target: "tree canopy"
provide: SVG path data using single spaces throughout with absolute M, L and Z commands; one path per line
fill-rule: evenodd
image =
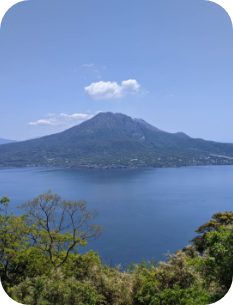
M 233 223 L 233 213 L 230 211 L 224 212 L 226 213 L 219 212 L 213 215 L 211 220 L 208 222 L 202 225 L 196 230 L 195 230 L 199 235 L 193 238 L 191 241 L 197 247 L 198 251 L 203 252 L 205 248 L 206 240 L 206 233 L 213 231 L 219 231 L 220 227 L 223 226 L 232 225 Z
M 63 200 L 60 196 L 49 191 L 20 206 L 27 213 L 20 216 L 15 215 L 9 211 L 10 201 L 7 197 L 3 197 L 0 202 L 0 274 L 3 287 L 11 298 L 20 303 L 31 305 L 151 305 L 204 305 L 216 302 L 226 294 L 232 284 L 233 264 L 233 212 L 227 212 L 214 214 L 211 220 L 199 227 L 196 231 L 199 235 L 198 239 L 194 238 L 192 244 L 187 246 L 173 254 L 168 253 L 165 261 L 149 261 L 143 260 L 138 264 L 132 263 L 123 271 L 120 266 L 111 267 L 102 263 L 98 253 L 91 251 L 81 255 L 78 251 L 79 247 L 85 246 L 88 240 L 99 237 L 105 228 L 92 223 L 93 219 L 99 214 L 95 211 L 87 211 L 87 204 L 86 200 L 72 201 Z
M 85 200 L 71 201 L 62 200 L 57 194 L 53 195 L 50 191 L 44 194 L 43 194 L 24 204 L 19 207 L 26 211 L 31 218 L 29 219 L 30 228 L 28 235 L 32 241 L 32 244 L 43 252 L 48 253 L 52 264 L 56 268 L 60 267 L 67 259 L 70 252 L 78 245 L 85 246 L 89 238 L 98 238 L 104 229 L 103 227 L 92 223 L 92 220 L 98 215 L 97 211 L 91 212 L 87 210 L 87 203 Z

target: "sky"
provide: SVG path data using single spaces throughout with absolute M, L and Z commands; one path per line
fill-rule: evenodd
M 0 138 L 19 140 L 29 139 L 62 131 L 91 118 L 101 111 L 121 112 L 135 118 L 141 118 L 160 129 L 170 132 L 182 131 L 192 137 L 225 142 L 233 142 L 233 32 L 230 17 L 224 9 L 215 3 L 202 0 L 107 0 L 31 0 L 14 5 L 5 15 L 0 30 Z

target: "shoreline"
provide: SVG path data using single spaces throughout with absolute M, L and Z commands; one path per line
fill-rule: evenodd
M 27 169 L 34 168 L 41 168 L 60 169 L 74 169 L 79 170 L 77 169 L 88 170 L 105 170 L 114 169 L 118 170 L 133 169 L 150 169 L 175 168 L 194 167 L 205 167 L 212 166 L 210 167 L 217 166 L 232 166 L 233 164 L 196 164 L 194 165 L 190 165 L 170 166 L 120 166 L 116 167 L 114 166 L 96 167 L 92 166 L 94 167 L 88 166 L 90 167 L 85 166 L 81 167 L 72 167 L 56 166 L 36 165 L 31 165 L 15 166 L 17 165 L 11 166 L 4 166 L 0 165 L 0 169 L 3 168 L 7 169 L 14 168 L 29 168 Z

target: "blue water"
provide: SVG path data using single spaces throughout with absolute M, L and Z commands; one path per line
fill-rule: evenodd
M 208 166 L 202 167 L 165 168 L 161 169 L 87 170 L 36 168 L 0 168 L 0 198 L 7 195 L 11 201 L 11 210 L 15 213 L 22 213 L 17 206 L 49 190 L 59 194 L 62 198 L 71 200 L 86 199 L 90 210 L 97 209 L 100 213 L 95 222 L 107 228 L 100 238 L 92 242 L 84 249 L 97 251 L 105 261 L 123 265 L 132 261 L 136 263 L 143 259 L 164 259 L 163 255 L 168 250 L 172 253 L 188 244 L 188 241 L 194 237 L 196 228 L 210 219 L 213 214 L 220 211 L 225 212 L 233 209 L 233 166 Z

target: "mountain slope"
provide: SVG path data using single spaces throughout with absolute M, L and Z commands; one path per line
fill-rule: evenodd
M 83 167 L 97 168 L 108 167 L 176 166 L 206 164 L 233 164 L 233 144 L 226 144 L 192 138 L 183 133 L 169 133 L 161 130 L 149 124 L 141 119 L 133 119 L 125 114 L 106 112 L 108 113 L 100 113 L 91 119 L 69 129 L 63 132 L 41 138 L 22 142 L 3 145 L 0 146 L 0 166 L 23 166 L 27 165 L 72 167 L 76 168 Z

